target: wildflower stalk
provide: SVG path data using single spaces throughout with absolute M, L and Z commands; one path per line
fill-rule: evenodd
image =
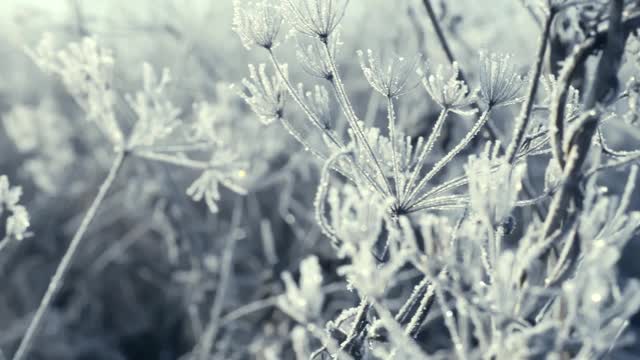
M 334 133 L 325 127 L 315 114 L 305 103 L 299 96 L 287 77 L 275 55 L 271 49 L 267 49 L 272 63 L 286 87 L 290 95 L 313 124 L 325 134 L 330 141 L 343 152 L 345 145 L 336 137 Z M 378 184 L 369 173 L 357 164 L 354 163 L 354 165 L 371 185 L 379 191 L 384 193 L 383 189 Z M 295 131 L 291 134 L 299 141 L 303 138 Z M 282 122 L 286 128 L 291 132 L 292 127 L 287 123 Z
M 39 331 L 43 321 L 52 302 L 60 290 L 77 251 L 89 226 L 94 218 L 100 206 L 114 182 L 126 158 L 129 153 L 125 151 L 119 151 L 116 156 L 106 177 L 93 201 L 82 220 L 53 276 L 32 320 L 29 325 L 12 360 L 23 360 L 28 354 Z
M 343 148 L 344 146 L 340 140 L 330 131 L 324 126 L 320 120 L 299 96 L 282 69 L 282 67 L 271 49 L 267 49 L 272 63 L 280 77 L 281 81 L 283 81 L 290 95 L 313 124 L 318 128 L 339 148 Z
M 400 188 L 400 177 L 399 162 L 397 156 L 397 145 L 396 120 L 395 111 L 392 97 L 387 97 L 388 125 L 389 131 L 389 135 L 391 142 L 391 151 L 393 174 L 394 177 L 395 193 L 398 199 L 402 196 Z
M 416 337 L 421 324 L 425 320 L 434 301 L 434 289 L 432 284 L 425 278 L 421 283 L 421 289 L 422 297 L 414 314 L 410 321 L 407 325 L 405 329 L 405 333 L 414 339 Z
M 433 148 L 436 141 L 440 133 L 448 113 L 448 109 L 442 109 L 434 125 L 431 133 L 428 138 L 426 143 L 423 148 L 419 156 L 416 164 L 405 187 L 404 194 L 411 190 L 415 183 L 421 171 L 425 161 L 426 157 L 430 152 Z M 403 201 L 407 201 L 407 197 L 405 197 Z M 406 206 L 407 204 L 403 202 L 403 206 Z
M 210 313 L 209 323 L 202 336 L 199 345 L 199 359 L 204 360 L 208 359 L 213 348 L 221 323 L 221 316 L 224 302 L 230 280 L 232 275 L 233 255 L 236 242 L 240 237 L 236 231 L 240 224 L 242 210 L 241 201 L 237 200 L 231 221 L 230 232 L 226 240 L 222 256 L 222 268 L 219 283 L 217 287 L 216 295 Z
M 421 197 L 417 201 L 413 201 L 414 197 L 424 188 L 429 180 L 430 180 L 450 162 L 458 153 L 464 149 L 472 139 L 476 136 L 487 121 L 492 107 L 488 107 L 482 114 L 473 126 L 467 133 L 463 139 L 450 151 L 434 165 L 434 166 L 421 180 L 418 184 L 411 192 L 407 199 L 412 205 L 409 206 L 409 210 L 417 203 L 424 199 Z
M 353 322 L 353 325 L 348 334 L 347 338 L 340 346 L 340 350 L 348 353 L 352 353 L 355 343 L 362 331 L 364 331 L 367 320 L 367 315 L 371 306 L 370 302 L 366 296 L 362 297 L 362 298 Z
M 534 66 L 534 70 L 530 81 L 527 95 L 525 101 L 522 105 L 521 112 L 515 125 L 513 138 L 510 145 L 507 149 L 506 156 L 509 163 L 513 164 L 517 158 L 517 154 L 525 134 L 529 121 L 535 97 L 539 83 L 539 79 L 542 69 L 550 31 L 556 13 L 553 7 L 547 15 L 544 23 L 543 32 L 538 45 L 538 49 Z
M 324 38 L 323 42 L 323 46 L 333 77 L 331 82 L 336 93 L 338 101 L 344 113 L 350 124 L 350 126 L 366 151 L 370 161 L 372 161 L 379 175 L 385 184 L 387 191 L 382 193 L 390 196 L 393 192 L 388 180 L 385 175 L 379 162 L 367 140 L 363 131 L 358 122 L 358 119 L 355 113 L 348 97 L 341 79 L 339 75 L 335 60 L 330 50 L 329 43 Z

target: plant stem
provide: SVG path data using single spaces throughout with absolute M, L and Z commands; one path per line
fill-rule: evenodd
M 353 132 L 360 141 L 362 146 L 364 147 L 369 158 L 373 163 L 375 168 L 386 187 L 387 191 L 386 195 L 392 196 L 393 192 L 391 186 L 383 171 L 381 166 L 370 145 L 367 140 L 363 130 L 358 122 L 358 119 L 355 113 L 347 95 L 343 83 L 339 74 L 335 60 L 326 41 L 323 41 L 325 53 L 329 63 L 333 77 L 332 84 L 336 93 L 338 101 L 340 104 Z
M 221 273 L 214 301 L 210 311 L 209 323 L 202 336 L 199 342 L 199 360 L 205 360 L 210 357 L 221 323 L 221 315 L 225 298 L 230 280 L 232 275 L 233 255 L 236 241 L 241 238 L 238 234 L 237 230 L 240 224 L 242 211 L 241 201 L 237 200 L 232 217 L 229 232 L 222 255 Z
M 400 173 L 397 152 L 397 141 L 396 122 L 396 118 L 393 100 L 391 97 L 387 97 L 388 125 L 389 132 L 389 136 L 391 141 L 391 147 L 392 163 L 394 182 L 396 198 L 397 198 L 399 202 L 402 195 L 401 190 L 400 177 Z
M 529 84 L 528 93 L 522 106 L 520 114 L 514 128 L 514 134 L 511 143 L 506 152 L 506 156 L 510 164 L 513 164 L 517 158 L 518 150 L 519 150 L 527 128 L 539 82 L 539 78 L 542 70 L 548 40 L 555 13 L 552 9 L 545 19 L 543 31 L 538 47 L 536 61 L 533 74 Z
M 101 186 L 97 194 L 81 222 L 80 226 L 74 235 L 65 253 L 52 278 L 36 312 L 25 333 L 16 352 L 13 357 L 13 360 L 22 360 L 27 356 L 32 346 L 52 301 L 60 290 L 77 251 L 89 226 L 117 176 L 128 153 L 120 150 L 117 154 L 112 164 L 108 174 Z

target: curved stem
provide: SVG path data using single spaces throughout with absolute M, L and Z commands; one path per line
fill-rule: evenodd
M 528 93 L 522 106 L 521 111 L 515 126 L 513 138 L 507 150 L 506 155 L 509 163 L 513 164 L 517 158 L 517 154 L 521 144 L 527 128 L 539 82 L 539 78 L 542 70 L 549 35 L 552 23 L 555 16 L 555 12 L 551 11 L 547 16 L 545 20 L 543 31 L 538 47 L 536 61 L 533 74 L 529 84 Z
M 80 226 L 74 235 L 64 255 L 53 276 L 36 312 L 25 333 L 16 352 L 13 357 L 13 360 L 22 360 L 27 356 L 31 348 L 41 326 L 44 318 L 54 298 L 60 290 L 77 251 L 89 226 L 117 176 L 128 153 L 126 152 L 119 152 L 113 162 L 107 176 L 101 186 L 97 194 L 81 222 Z

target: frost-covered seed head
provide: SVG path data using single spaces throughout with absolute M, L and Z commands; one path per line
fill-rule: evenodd
M 360 60 L 360 64 L 365 76 L 369 83 L 376 91 L 389 98 L 397 97 L 407 93 L 414 89 L 418 85 L 419 81 L 410 78 L 415 75 L 420 55 L 418 55 L 412 59 L 408 59 L 403 57 L 395 57 L 385 62 L 374 57 L 372 50 L 367 50 L 367 60 L 365 61 L 363 50 L 359 50 L 358 55 Z
M 348 0 L 282 0 L 283 6 L 293 27 L 300 33 L 326 41 L 339 24 L 344 15 Z
M 265 125 L 271 124 L 272 122 L 282 118 L 283 114 L 286 92 L 285 86 L 278 76 L 268 76 L 266 73 L 266 65 L 263 63 L 258 65 L 258 68 L 251 64 L 249 65 L 250 79 L 245 78 L 242 80 L 243 90 L 238 90 L 238 94 L 242 97 Z M 286 73 L 286 64 L 283 71 Z
M 304 71 L 315 77 L 327 80 L 332 80 L 333 78 L 330 61 L 327 57 L 322 43 L 316 41 L 312 41 L 308 44 L 298 43 L 298 48 L 296 52 L 296 56 Z M 335 31 L 331 36 L 328 43 L 331 56 L 335 57 L 341 44 L 340 39 L 339 31 Z
M 427 75 L 418 67 L 418 72 L 421 76 L 423 85 L 434 101 L 444 109 L 459 113 L 470 113 L 470 111 L 461 110 L 475 102 L 475 93 L 470 94 L 468 87 L 464 81 L 458 79 L 459 75 L 459 66 L 456 61 L 450 66 L 438 65 L 435 72 Z
M 276 39 L 280 30 L 283 19 L 281 9 L 268 0 L 243 2 L 242 0 L 233 0 L 234 10 L 232 25 L 233 30 L 237 33 L 246 49 L 249 50 L 254 46 L 258 46 L 267 49 L 271 49 L 277 45 Z
M 127 95 L 126 99 L 130 105 L 137 117 L 134 127 L 129 139 L 128 147 L 143 146 L 150 146 L 160 140 L 165 138 L 179 125 L 180 121 L 178 117 L 182 110 L 173 105 L 166 93 L 166 89 L 171 81 L 170 69 L 164 68 L 159 78 L 151 65 L 147 63 L 143 63 L 143 89 L 134 95 Z
M 515 67 L 511 61 L 512 56 L 505 54 L 488 53 L 480 52 L 480 98 L 490 107 L 504 106 L 516 103 L 522 100 L 521 91 L 526 84 L 525 79 L 516 72 Z
M 309 108 L 317 117 L 326 129 L 331 129 L 331 122 L 330 103 L 329 94 L 326 88 L 323 86 L 318 85 L 314 86 L 313 91 L 305 91 L 301 82 L 298 86 L 298 97 L 305 99 L 306 104 Z
M 79 42 L 74 42 L 62 49 L 56 49 L 53 36 L 47 32 L 35 49 L 26 49 L 27 53 L 41 69 L 47 72 L 58 75 L 79 106 L 86 112 L 87 119 L 94 122 L 107 137 L 116 145 L 121 145 L 124 140 L 124 136 L 117 122 L 114 109 L 116 101 L 116 95 L 113 89 L 113 77 L 114 59 L 111 50 L 99 46 L 95 38 L 85 37 Z

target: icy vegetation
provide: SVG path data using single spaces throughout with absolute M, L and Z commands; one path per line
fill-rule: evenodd
M 640 359 L 640 264 L 640 178 L 640 2 L 631 0 L 394 0 L 278 0 L 97 2 L 72 0 L 41 7 L 14 2 L 7 6 L 0 43 L 0 355 L 0 359 L 152 359 L 156 360 L 275 359 Z

